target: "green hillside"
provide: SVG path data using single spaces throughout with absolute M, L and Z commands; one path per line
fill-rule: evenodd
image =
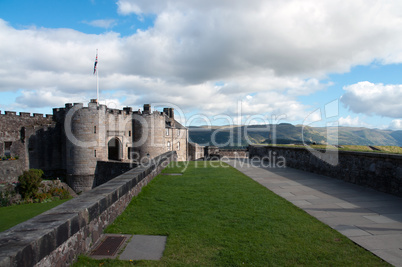
M 313 127 L 298 125 L 294 125 L 286 123 L 275 125 L 263 125 L 241 126 L 214 126 L 213 128 L 201 127 L 189 127 L 189 141 L 203 145 L 216 145 L 222 147 L 239 147 L 246 146 L 250 144 L 272 144 L 275 138 L 277 144 L 296 144 L 307 143 L 345 145 L 376 146 L 402 146 L 402 131 L 371 129 L 360 127 Z

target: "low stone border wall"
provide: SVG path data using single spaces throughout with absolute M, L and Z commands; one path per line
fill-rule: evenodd
M 220 148 L 219 153 L 221 157 L 236 158 L 247 158 L 248 156 L 248 151 L 245 149 L 221 149 Z
M 272 163 L 281 161 L 280 157 L 283 157 L 286 166 L 324 175 L 360 185 L 367 186 L 382 192 L 388 193 L 402 197 L 402 155 L 365 152 L 339 151 L 328 151 L 324 154 L 322 153 L 315 156 L 305 148 L 297 148 L 274 146 L 249 146 L 249 158 L 253 157 L 264 158 Z M 328 164 L 327 162 L 335 161 L 338 158 L 337 164 Z M 274 163 L 270 167 L 276 167 Z M 319 157 L 326 159 L 322 161 Z M 323 150 L 318 152 L 324 152 Z
M 79 254 L 88 252 L 91 246 L 98 240 L 106 226 L 113 222 L 116 217 L 122 213 L 129 203 L 133 196 L 137 195 L 146 184 L 154 177 L 171 161 L 176 160 L 177 156 L 175 151 L 165 153 L 155 158 L 149 166 L 142 165 L 123 174 L 102 185 L 29 220 L 1 233 L 0 234 L 0 266 L 67 266 L 73 262 Z

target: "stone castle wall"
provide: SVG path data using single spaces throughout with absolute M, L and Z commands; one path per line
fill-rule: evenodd
M 134 151 L 138 154 L 140 158 L 145 158 L 147 157 L 152 158 L 165 152 L 170 151 L 176 151 L 178 156 L 178 161 L 187 161 L 187 150 L 188 132 L 186 128 L 176 125 L 170 120 L 171 125 L 166 125 L 167 121 L 165 113 L 161 113 L 156 111 L 152 112 L 145 112 L 141 115 L 134 116 Z
M 135 163 L 130 162 L 104 161 L 99 161 L 98 160 L 95 174 L 94 187 L 96 187 L 107 182 L 116 177 L 134 168 L 138 167 L 139 166 Z
M 189 160 L 196 160 L 203 159 L 204 157 L 204 146 L 202 146 L 196 143 L 190 143 L 189 141 L 188 146 L 188 156 Z
M 18 115 L 14 112 L 6 111 L 4 115 L 0 113 L 0 157 L 8 155 L 19 159 L 12 163 L 6 161 L 1 164 L 2 170 L 0 173 L 0 180 L 6 180 L 12 182 L 17 180 L 22 171 L 31 168 L 38 168 L 43 169 L 47 174 L 51 171 L 63 169 L 61 156 L 60 135 L 61 131 L 54 120 L 52 115 L 48 115 L 44 116 L 36 113 L 32 115 L 22 112 Z
M 152 158 L 163 153 L 167 151 L 167 141 L 165 140 L 166 130 L 165 120 L 164 116 L 161 116 L 160 112 L 152 112 L 152 113 L 143 111 L 145 112 L 140 116 L 136 116 L 135 121 L 134 130 L 135 128 L 134 137 L 135 142 L 134 149 L 138 154 L 140 158 L 145 158 L 147 157 Z
M 46 174 L 56 176 L 62 175 L 66 177 L 67 183 L 77 192 L 86 191 L 92 189 L 96 183 L 94 176 L 98 161 L 106 161 L 111 160 L 125 162 L 133 161 L 138 163 L 144 158 L 154 158 L 168 151 L 177 151 L 178 160 L 187 160 L 187 148 L 188 130 L 174 120 L 174 112 L 172 108 L 165 108 L 164 112 L 152 111 L 150 105 L 144 105 L 144 112 L 138 111 L 133 112 L 131 108 L 127 107 L 122 110 L 108 108 L 104 105 L 99 105 L 94 99 L 86 107 L 81 103 L 68 103 L 62 108 L 53 108 L 53 115 L 34 114 L 22 113 L 18 116 L 13 112 L 6 112 L 6 114 L 0 114 L 0 156 L 6 152 L 14 156 L 19 155 L 19 168 L 15 168 L 16 162 L 0 172 L 0 179 L 13 181 L 25 170 L 32 168 L 43 169 Z
M 324 155 L 322 150 L 315 156 L 305 148 L 295 148 L 275 146 L 249 146 L 249 158 L 253 157 L 264 158 L 272 162 L 277 161 L 279 157 L 283 157 L 287 167 L 297 168 L 306 171 L 320 174 L 339 179 L 352 183 L 364 186 L 367 186 L 382 192 L 393 194 L 398 196 L 402 196 L 402 155 L 394 154 L 386 154 L 366 152 L 358 152 L 329 150 Z M 337 163 L 334 165 L 326 162 Z
M 16 182 L 18 181 L 18 177 L 22 174 L 24 169 L 25 169 L 25 164 L 23 160 L 9 160 L 7 161 L 0 161 L 0 182 L 6 182 L 11 183 Z

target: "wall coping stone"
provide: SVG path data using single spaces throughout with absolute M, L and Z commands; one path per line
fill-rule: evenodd
M 341 154 L 350 155 L 363 156 L 368 157 L 390 159 L 396 159 L 401 160 L 402 158 L 402 154 L 381 153 L 375 152 L 368 152 L 352 151 L 348 151 L 332 149 L 327 150 L 323 149 L 313 149 L 315 150 L 323 152 L 333 153 L 337 153 Z M 279 149 L 298 150 L 308 150 L 307 148 L 297 147 L 274 146 L 258 145 L 252 145 L 252 147 L 262 147 Z
M 324 154 L 311 153 L 307 148 L 301 148 L 278 146 L 249 146 L 249 158 L 265 158 L 270 161 L 271 156 L 279 157 L 283 157 L 286 167 L 295 168 L 331 177 L 359 185 L 369 187 L 382 192 L 402 197 L 402 154 L 390 154 L 370 152 L 344 151 L 331 150 Z M 339 158 L 331 164 L 330 159 Z

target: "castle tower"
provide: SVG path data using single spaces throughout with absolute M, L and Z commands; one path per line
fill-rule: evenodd
M 159 112 L 155 111 L 151 113 L 151 108 L 149 104 L 144 104 L 144 112 L 140 115 L 133 116 L 135 133 L 134 131 L 134 150 L 141 159 L 146 157 L 153 158 L 167 151 L 168 144 L 165 139 L 166 127 L 165 116 Z
M 67 183 L 77 192 L 89 190 L 93 188 L 95 168 L 98 160 L 107 160 L 105 151 L 106 149 L 105 145 L 106 127 L 106 106 L 102 105 L 98 106 L 95 101 L 91 101 L 86 108 L 82 103 L 77 103 L 73 106 L 70 104 L 66 104 L 64 127 L 66 136 L 66 161 Z

